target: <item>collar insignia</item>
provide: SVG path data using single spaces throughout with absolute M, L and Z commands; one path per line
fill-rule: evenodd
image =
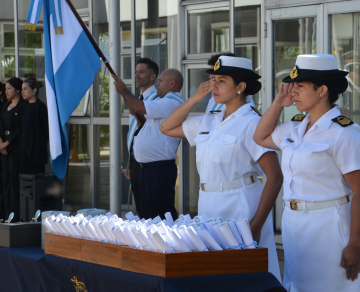
M 220 68 L 221 64 L 220 59 L 218 59 L 214 66 L 214 71 L 216 71 Z
M 306 116 L 307 115 L 299 114 L 297 115 L 296 115 L 290 120 L 293 121 L 299 121 L 300 122 L 304 120 Z
M 332 120 L 332 121 L 338 123 L 340 126 L 345 127 L 349 126 L 355 123 L 348 118 L 344 116 L 341 115 L 333 119 Z
M 262 115 L 255 107 L 251 106 L 252 110 L 256 112 L 259 116 L 263 116 Z
M 290 78 L 292 79 L 296 79 L 294 78 L 298 77 L 298 67 L 295 65 L 292 69 L 290 73 Z
M 210 114 L 216 114 L 221 112 L 223 110 L 213 110 L 208 112 L 212 113 Z

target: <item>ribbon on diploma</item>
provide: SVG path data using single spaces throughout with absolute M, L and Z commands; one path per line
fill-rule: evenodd
M 25 28 L 27 30 L 31 31 L 35 31 L 36 27 L 36 25 L 38 22 L 40 17 L 42 6 L 43 0 L 31 0 L 31 1 L 26 21 Z M 63 34 L 62 20 L 61 11 L 61 0 L 50 0 L 50 12 L 52 15 L 52 19 L 54 26 L 56 35 L 57 34 Z

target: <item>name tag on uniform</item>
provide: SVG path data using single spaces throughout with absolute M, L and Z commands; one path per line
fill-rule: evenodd
M 287 139 L 287 140 L 292 143 L 295 141 L 290 138 Z
M 204 135 L 209 134 L 209 132 L 200 132 L 199 135 Z

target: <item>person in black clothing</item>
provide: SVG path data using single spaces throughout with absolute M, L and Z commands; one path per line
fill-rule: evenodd
M 5 83 L 7 101 L 0 111 L 0 150 L 2 154 L 1 158 L 3 174 L 4 197 L 6 217 L 7 218 L 11 212 L 14 212 L 13 222 L 18 221 L 20 217 L 19 213 L 20 209 L 19 203 L 20 199 L 19 188 L 19 144 L 20 122 L 19 118 L 25 102 L 21 97 L 22 81 L 21 79 L 15 77 L 10 79 Z
M 49 138 L 47 109 L 44 103 L 38 98 L 39 89 L 44 85 L 35 78 L 28 78 L 22 85 L 22 97 L 26 102 L 20 118 L 20 148 L 19 152 L 20 158 L 20 174 L 36 174 L 45 172 L 45 166 L 48 161 L 48 156 L 47 145 Z
M 0 219 L 5 219 L 5 210 L 4 197 L 3 184 L 2 175 L 2 171 L 1 162 L 0 164 Z M 3 106 L 6 101 L 5 88 L 5 84 L 0 82 L 0 112 Z M 0 158 L 1 156 L 1 151 L 0 153 Z M 0 160 L 1 161 L 1 157 Z

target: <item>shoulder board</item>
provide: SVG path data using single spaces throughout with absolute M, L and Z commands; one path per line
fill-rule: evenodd
M 212 113 L 210 114 L 216 114 L 221 112 L 223 110 L 213 110 L 208 112 Z
M 262 115 L 255 107 L 251 106 L 252 110 L 256 112 L 254 113 L 256 113 L 260 116 L 262 116 Z
M 300 122 L 304 120 L 307 115 L 299 114 L 297 115 L 296 115 L 290 120 L 292 121 L 296 121 Z
M 355 123 L 348 118 L 344 116 L 341 115 L 333 119 L 332 120 L 332 121 L 338 123 L 340 126 L 345 127 L 349 126 Z

